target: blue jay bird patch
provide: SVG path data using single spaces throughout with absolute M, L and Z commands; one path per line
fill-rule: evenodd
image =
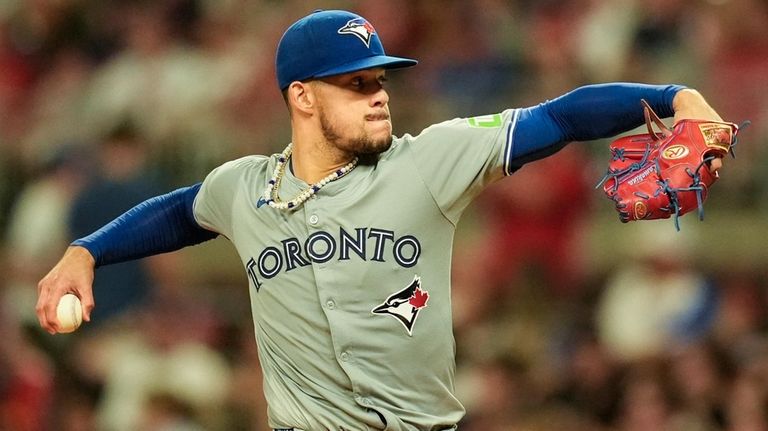
M 429 293 L 421 288 L 421 278 L 417 274 L 411 283 L 403 289 L 389 296 L 384 302 L 373 309 L 371 313 L 383 315 L 388 315 L 399 321 L 405 328 L 409 336 L 411 336 L 415 322 L 419 314 L 420 310 L 426 307 L 429 297 Z

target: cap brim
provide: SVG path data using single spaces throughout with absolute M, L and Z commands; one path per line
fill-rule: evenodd
M 377 55 L 357 60 L 314 74 L 313 77 L 318 78 L 353 72 L 361 70 L 376 68 L 395 69 L 405 68 L 415 66 L 418 62 L 417 60 L 400 57 L 381 55 Z

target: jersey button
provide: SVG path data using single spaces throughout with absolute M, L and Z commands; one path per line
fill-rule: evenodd
M 334 301 L 332 300 L 328 300 L 326 303 L 326 307 L 331 310 L 335 309 L 336 305 Z
M 342 352 L 340 355 L 340 359 L 344 362 L 346 362 L 350 359 L 350 355 L 346 352 Z
M 311 225 L 315 225 L 319 222 L 319 218 L 316 214 L 312 214 L 309 218 L 309 222 Z

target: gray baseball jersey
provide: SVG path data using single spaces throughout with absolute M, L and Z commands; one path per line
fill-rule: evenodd
M 274 171 L 277 157 L 251 156 L 229 162 L 214 170 L 205 180 L 195 201 L 194 214 L 200 225 L 226 236 L 235 246 L 248 276 L 253 317 L 269 410 L 270 427 L 309 430 L 452 430 L 465 411 L 454 394 L 455 346 L 453 335 L 450 290 L 451 251 L 456 224 L 467 205 L 486 185 L 510 173 L 508 163 L 516 110 L 493 115 L 453 120 L 431 126 L 418 135 L 395 138 L 390 149 L 381 154 L 376 165 L 360 165 L 344 177 L 327 185 L 315 196 L 293 211 L 282 211 L 257 203 Z M 290 200 L 309 186 L 286 170 L 278 191 L 282 200 Z

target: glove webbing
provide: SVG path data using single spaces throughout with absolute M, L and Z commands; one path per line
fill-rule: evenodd
M 670 203 L 667 207 L 660 209 L 664 211 L 670 211 L 674 217 L 674 224 L 677 231 L 680 231 L 679 221 L 680 209 L 678 195 L 679 192 L 692 191 L 696 193 L 699 220 L 704 221 L 703 196 L 704 188 L 701 182 L 701 176 L 698 171 L 714 158 L 715 160 L 715 156 L 710 156 L 705 158 L 697 167 L 695 172 L 686 168 L 686 172 L 693 180 L 690 186 L 674 188 L 669 185 L 669 181 L 663 179 L 656 181 L 660 186 L 660 190 L 667 194 L 669 199 Z M 656 165 L 657 172 L 661 172 L 657 160 Z
M 620 182 L 629 175 L 643 168 L 647 161 L 652 149 L 651 144 L 646 144 L 646 148 L 640 161 L 638 161 L 631 164 L 625 168 L 613 170 L 609 167 L 606 173 L 596 185 L 595 189 L 601 187 L 608 179 L 612 178 L 614 179 L 613 192 L 617 191 Z M 625 148 L 617 148 L 612 150 L 612 159 L 624 161 Z
M 606 173 L 595 187 L 596 189 L 603 185 L 609 178 L 613 178 L 614 181 L 612 193 L 618 191 L 619 182 L 631 174 L 641 169 L 645 165 L 652 150 L 652 146 L 649 142 L 646 146 L 644 154 L 640 161 L 633 163 L 629 166 L 623 169 L 613 170 L 609 167 Z M 666 137 L 671 136 L 673 132 L 665 125 L 645 99 L 641 99 L 641 103 L 644 108 L 644 113 L 645 121 L 649 136 L 656 142 L 662 137 Z M 624 161 L 625 148 L 617 148 L 612 150 L 612 159 Z M 660 137 L 653 128 L 654 123 L 661 130 Z M 660 172 L 657 165 L 657 172 Z

